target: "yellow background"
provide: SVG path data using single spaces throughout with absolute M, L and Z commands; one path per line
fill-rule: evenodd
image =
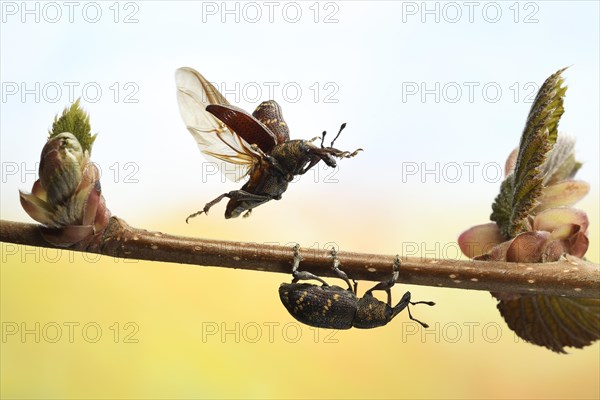
M 598 343 L 582 350 L 569 349 L 569 355 L 559 355 L 516 339 L 496 311 L 494 299 L 485 292 L 398 285 L 393 291 L 395 301 L 409 288 L 415 299 L 436 301 L 436 307 L 415 306 L 412 313 L 432 326 L 424 331 L 402 313 L 385 328 L 343 331 L 316 330 L 297 324 L 279 302 L 277 286 L 290 277 L 278 274 L 115 259 L 68 252 L 25 248 L 2 244 L 2 322 L 25 323 L 30 330 L 39 321 L 40 343 L 35 343 L 35 335 L 7 335 L 1 349 L 2 398 L 191 398 L 195 397 L 352 398 L 593 398 L 599 397 L 600 347 Z M 310 215 L 315 227 L 302 226 L 303 217 L 289 201 L 258 208 L 251 218 L 240 223 L 224 222 L 218 210 L 185 226 L 182 213 L 170 211 L 145 226 L 182 235 L 262 242 L 337 243 L 340 248 L 394 254 L 402 242 L 424 240 L 429 249 L 452 242 L 461 223 L 458 212 L 439 225 L 410 213 L 370 222 L 382 227 L 376 230 L 361 217 L 329 213 L 326 206 L 316 207 Z M 590 259 L 598 260 L 598 225 L 592 227 Z M 44 337 L 44 325 L 54 322 L 64 327 L 59 342 L 49 343 L 57 334 L 49 327 Z M 90 327 L 86 337 L 81 329 L 87 323 L 98 323 L 103 335 L 93 344 L 96 331 Z M 134 331 L 125 323 L 132 322 L 140 329 L 131 338 L 139 342 L 126 344 L 125 335 Z M 79 323 L 71 344 L 65 322 Z M 193 210 L 194 202 L 180 202 L 179 210 Z M 591 212 L 597 201 L 586 200 L 581 207 Z M 461 212 L 464 220 L 472 217 L 467 204 Z M 270 220 L 272 214 L 288 221 L 282 225 Z M 114 322 L 120 323 L 116 344 Z M 235 332 L 226 334 L 223 339 L 221 328 Z

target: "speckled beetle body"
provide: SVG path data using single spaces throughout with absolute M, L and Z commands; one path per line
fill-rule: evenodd
M 379 283 L 367 291 L 361 299 L 357 295 L 357 284 L 351 285 L 347 275 L 339 267 L 339 262 L 336 252 L 332 249 L 333 269 L 337 275 L 348 284 L 348 289 L 330 285 L 317 276 L 307 271 L 297 271 L 301 260 L 298 245 L 294 249 L 294 262 L 292 270 L 293 279 L 291 284 L 281 283 L 279 290 L 280 298 L 283 304 L 291 315 L 300 322 L 314 327 L 334 329 L 348 329 L 352 327 L 364 329 L 374 328 L 385 325 L 404 309 L 408 310 L 410 319 L 414 320 L 427 329 L 428 325 L 412 317 L 410 312 L 409 305 L 422 304 L 432 305 L 436 303 L 423 301 L 411 302 L 411 292 L 406 292 L 396 306 L 391 306 L 391 289 L 398 278 L 400 261 L 396 255 L 392 277 L 388 280 Z M 381 290 L 387 292 L 387 303 L 382 302 L 371 294 L 376 290 Z M 305 283 L 296 283 L 301 280 L 317 280 L 323 284 L 321 286 Z

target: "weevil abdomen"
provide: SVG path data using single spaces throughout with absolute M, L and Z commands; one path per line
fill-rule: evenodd
M 293 317 L 300 322 L 314 327 L 334 329 L 350 329 L 353 325 L 358 300 L 355 294 L 349 290 L 343 289 L 337 286 L 320 286 L 303 283 L 282 283 L 279 288 L 279 292 L 280 298 L 284 306 Z

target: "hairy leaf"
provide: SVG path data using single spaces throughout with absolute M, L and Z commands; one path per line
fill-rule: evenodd
M 500 300 L 497 307 L 510 328 L 519 336 L 529 342 L 542 346 L 559 353 L 565 353 L 564 347 L 571 347 L 580 348 L 589 345 L 600 338 L 600 300 L 592 298 L 573 298 L 539 295 L 524 296 L 513 299 L 504 299 L 497 294 L 493 294 Z
M 564 81 L 561 74 L 565 69 L 561 69 L 549 77 L 541 87 L 530 110 L 524 130 L 521 138 L 514 172 L 506 178 L 502 185 L 500 193 L 492 206 L 493 212 L 490 218 L 498 224 L 503 235 L 508 239 L 530 228 L 528 218 L 533 210 L 538 204 L 538 199 L 542 192 L 544 176 L 542 166 L 557 140 L 558 134 L 557 128 L 559 120 L 564 111 L 563 100 L 567 87 L 563 85 Z
M 492 212 L 490 219 L 496 223 L 500 229 L 502 236 L 506 239 L 510 239 L 510 236 L 508 232 L 508 228 L 510 224 L 510 217 L 512 209 L 512 199 L 514 175 L 510 174 L 501 184 L 500 192 L 492 205 Z
M 576 173 L 582 164 L 575 159 L 575 142 L 574 138 L 562 134 L 557 140 L 557 141 L 544 164 L 543 163 L 542 169 L 544 176 L 544 185 L 548 186 L 555 183 L 572 178 Z
M 89 115 L 79 106 L 80 99 L 78 99 L 69 107 L 65 108 L 61 116 L 56 116 L 53 123 L 52 128 L 49 132 L 49 137 L 52 138 L 64 132 L 70 132 L 77 138 L 84 152 L 91 153 L 91 147 L 97 135 L 91 135 L 91 128 L 89 120 Z

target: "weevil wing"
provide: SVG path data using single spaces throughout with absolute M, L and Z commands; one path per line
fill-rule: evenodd
M 178 68 L 175 75 L 177 90 L 177 97 L 180 114 L 187 128 L 194 138 L 200 150 L 208 161 L 215 163 L 218 167 L 230 180 L 238 181 L 245 177 L 254 164 L 259 161 L 260 157 L 245 140 L 205 109 L 209 105 L 225 105 L 229 104 L 222 94 L 198 72 L 188 67 Z
M 231 105 L 217 104 L 212 104 L 207 106 L 206 110 L 215 116 L 229 127 L 234 132 L 240 136 L 248 143 L 257 145 L 264 153 L 269 153 L 277 143 L 277 139 L 274 133 L 256 118 L 242 109 Z
M 284 119 L 280 105 L 275 100 L 270 100 L 261 103 L 255 110 L 252 115 L 254 117 L 270 129 L 275 135 L 277 144 L 283 143 L 289 140 L 290 136 L 289 133 L 289 129 Z

